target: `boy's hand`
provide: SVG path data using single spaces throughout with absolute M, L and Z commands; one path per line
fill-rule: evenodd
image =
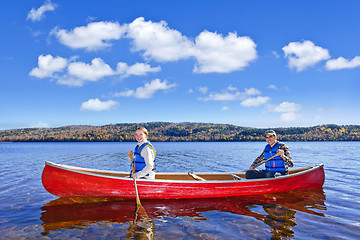
M 133 155 L 133 151 L 128 151 L 127 154 L 127 156 L 131 157 Z

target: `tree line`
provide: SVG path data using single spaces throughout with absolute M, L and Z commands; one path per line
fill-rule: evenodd
M 199 123 L 191 123 L 187 122 L 181 123 L 159 122 L 150 122 L 148 123 L 124 123 L 99 126 L 77 125 L 54 128 L 29 128 L 5 130 L 0 130 L 0 142 L 126 142 L 135 141 L 134 132 L 140 125 L 145 127 L 150 131 L 149 140 L 156 142 L 177 142 L 184 141 L 188 142 L 209 141 L 264 141 L 263 133 L 268 129 L 244 127 L 227 124 Z M 279 140 L 284 141 L 360 141 L 360 125 L 340 125 L 329 124 L 309 127 L 272 128 L 277 132 Z

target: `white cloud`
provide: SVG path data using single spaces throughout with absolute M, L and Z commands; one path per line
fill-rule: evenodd
M 97 98 L 93 99 L 89 99 L 88 101 L 82 103 L 81 106 L 80 110 L 83 111 L 100 111 L 109 110 L 116 106 L 119 103 L 117 102 L 112 100 L 104 101 L 104 102 L 100 100 Z
M 145 21 L 143 17 L 139 17 L 129 24 L 127 32 L 126 37 L 133 40 L 133 50 L 138 51 L 144 51 L 143 56 L 148 59 L 153 59 L 159 62 L 175 61 L 188 58 L 193 55 L 193 44 L 187 37 L 182 35 L 179 31 L 170 29 L 165 21 L 161 21 L 157 23 L 149 21 Z
M 134 95 L 135 93 L 135 91 L 133 90 L 126 90 L 126 91 L 114 93 L 113 96 L 116 97 L 130 97 Z
M 125 37 L 133 40 L 133 51 L 143 51 L 143 56 L 147 59 L 152 59 L 161 62 L 177 61 L 183 59 L 195 58 L 198 61 L 194 68 L 194 72 L 200 73 L 219 72 L 230 72 L 243 69 L 252 61 L 257 58 L 256 45 L 249 37 L 238 37 L 236 33 L 230 33 L 225 37 L 220 34 L 204 31 L 197 36 L 194 41 L 185 36 L 180 32 L 174 29 L 170 29 L 165 21 L 155 22 L 145 21 L 143 17 L 139 17 L 129 24 Z
M 53 3 L 49 0 L 42 5 L 42 6 L 37 9 L 32 8 L 29 12 L 27 16 L 27 20 L 29 19 L 34 22 L 36 21 L 40 21 L 44 16 L 45 12 L 50 11 L 54 11 L 57 6 L 57 5 Z
M 280 57 L 278 53 L 276 51 L 272 51 L 272 54 L 277 58 L 279 58 Z
M 75 77 L 71 77 L 68 75 L 62 75 L 57 78 L 57 82 L 56 83 L 60 85 L 65 85 L 71 87 L 82 87 L 84 85 L 85 81 L 81 79 Z
M 281 120 L 286 122 L 290 122 L 295 120 L 299 117 L 298 116 L 296 113 L 292 112 L 288 112 L 286 113 L 282 113 L 281 116 Z
M 126 30 L 126 27 L 122 26 L 118 23 L 108 22 L 93 22 L 85 26 L 77 27 L 71 31 L 55 28 L 51 31 L 56 36 L 61 43 L 71 48 L 76 49 L 82 48 L 89 51 L 101 49 L 111 46 L 110 40 L 117 40 L 121 38 L 124 34 Z
M 144 87 L 140 87 L 136 89 L 134 96 L 137 98 L 145 99 L 150 98 L 154 95 L 156 91 L 163 90 L 167 90 L 175 87 L 177 85 L 175 84 L 168 84 L 168 83 L 165 79 L 162 83 L 159 78 L 154 80 L 148 83 L 145 83 Z
M 242 101 L 246 100 L 249 96 L 258 95 L 262 93 L 257 89 L 255 88 L 251 88 L 249 89 L 245 88 L 244 92 L 239 91 L 235 86 L 234 88 L 231 84 L 225 89 L 221 90 L 220 92 L 210 93 L 207 97 L 203 97 L 199 98 L 199 100 L 206 101 Z
M 283 102 L 277 106 L 276 106 L 272 109 L 276 112 L 294 112 L 299 111 L 299 110 L 301 107 L 301 105 L 294 103 L 287 102 Z
M 251 88 L 249 89 L 245 88 L 245 91 L 246 95 L 250 95 L 248 96 L 255 95 L 260 95 L 261 93 L 261 91 L 255 88 Z
M 330 58 L 329 52 L 328 50 L 318 46 L 315 46 L 313 42 L 309 41 L 305 41 L 301 42 L 291 42 L 286 46 L 282 48 L 284 52 L 286 58 L 288 58 L 288 64 L 290 68 L 294 68 L 298 71 L 302 71 L 309 67 L 313 66 L 319 62 Z
M 350 69 L 355 68 L 360 66 L 360 58 L 358 55 L 351 60 L 350 61 L 342 57 L 335 59 L 328 60 L 326 63 L 326 69 L 329 70 L 335 70 L 346 69 Z
M 234 88 L 231 84 L 227 87 L 227 90 L 232 91 L 237 91 L 238 90 L 235 86 Z
M 74 62 L 76 58 L 72 57 L 69 60 L 61 57 L 54 57 L 49 54 L 47 55 L 40 55 L 38 58 L 38 67 L 32 69 L 29 75 L 39 78 L 52 78 L 56 79 L 58 84 L 72 86 L 83 86 L 85 82 L 95 82 L 105 77 L 118 75 L 121 77 L 126 77 L 132 75 L 142 76 L 152 72 L 157 72 L 161 70 L 161 66 L 155 67 L 151 67 L 149 64 L 139 63 L 129 66 L 125 63 L 119 62 L 117 66 L 117 70 L 115 71 L 100 58 L 94 58 L 90 64 L 82 62 Z
M 255 98 L 248 98 L 241 102 L 241 105 L 245 107 L 258 107 L 258 106 L 266 104 L 267 102 L 271 100 L 271 98 L 269 97 L 265 97 L 259 96 Z
M 274 85 L 272 84 L 268 86 L 268 88 L 274 90 L 278 90 L 278 88 Z
M 194 72 L 201 73 L 217 72 L 226 73 L 242 69 L 249 65 L 249 63 L 257 58 L 256 45 L 250 37 L 238 37 L 236 33 L 230 33 L 224 37 L 220 34 L 204 31 L 198 35 L 195 40 L 195 47 L 194 56 L 198 62 L 194 69 Z
M 119 62 L 117 65 L 117 73 L 121 75 L 121 77 L 127 77 L 132 75 L 141 76 L 145 75 L 148 73 L 153 73 L 161 71 L 161 67 L 160 66 L 154 67 L 152 67 L 148 64 L 140 63 L 136 63 L 133 65 L 129 66 L 127 63 Z
M 229 107 L 228 106 L 224 106 L 223 105 L 222 110 L 225 111 L 229 110 Z
M 49 54 L 47 55 L 40 55 L 38 58 L 38 67 L 34 68 L 28 75 L 33 76 L 39 78 L 53 77 L 53 74 L 61 71 L 66 67 L 68 62 L 67 59 L 60 57 L 53 57 L 53 56 Z
M 32 123 L 30 126 L 30 128 L 49 128 L 50 126 L 50 124 L 49 123 L 41 122 L 35 122 L 37 123 Z
M 208 91 L 208 87 L 204 86 L 200 86 L 199 88 L 198 86 L 198 89 L 201 93 L 206 94 Z
M 78 62 L 70 63 L 68 67 L 68 71 L 69 75 L 84 81 L 97 81 L 102 78 L 107 76 L 111 76 L 115 74 L 115 73 L 108 64 L 107 64 L 100 58 L 94 58 L 91 62 L 91 64 L 87 64 L 82 62 Z
M 276 106 L 270 106 L 269 109 L 270 111 L 277 112 L 281 113 L 281 120 L 284 121 L 288 122 L 296 120 L 300 115 L 296 113 L 301 109 L 301 105 L 299 104 L 287 102 L 282 102 L 282 103 Z
M 141 99 L 147 99 L 152 98 L 154 94 L 158 91 L 163 90 L 168 90 L 173 88 L 176 87 L 176 84 L 169 84 L 166 80 L 162 81 L 159 79 L 155 79 L 150 82 L 145 83 L 144 87 L 139 87 L 135 90 L 128 90 L 123 92 L 115 93 L 114 96 L 133 97 Z
M 73 62 L 69 64 L 68 63 L 67 72 L 61 76 L 57 76 L 57 83 L 61 85 L 74 86 L 80 87 L 84 85 L 84 83 L 89 82 L 95 82 L 105 77 L 111 76 L 115 75 L 115 73 L 110 66 L 105 63 L 101 58 L 94 58 L 91 62 L 91 64 L 87 64 L 82 62 Z
M 243 96 L 243 95 L 240 91 L 232 92 L 225 90 L 223 90 L 219 93 L 210 93 L 207 97 L 203 97 L 199 98 L 199 100 L 208 101 L 231 101 L 240 100 Z
M 121 38 L 129 38 L 132 42 L 132 50 L 142 52 L 144 58 L 148 60 L 154 60 L 158 62 L 165 62 L 176 61 L 184 59 L 195 59 L 196 61 L 193 71 L 197 73 L 204 73 L 217 72 L 226 73 L 243 69 L 257 58 L 256 44 L 251 38 L 239 36 L 235 33 L 228 33 L 227 37 L 220 34 L 207 31 L 203 31 L 193 40 L 184 35 L 179 31 L 169 28 L 165 21 L 155 22 L 149 21 L 145 21 L 143 17 L 139 17 L 131 23 L 120 25 L 119 23 L 107 22 L 94 22 L 90 23 L 86 26 L 77 27 L 71 31 L 55 28 L 52 30 L 52 34 L 56 36 L 61 43 L 74 49 L 82 48 L 90 51 L 105 48 L 111 46 L 111 40 L 117 40 Z

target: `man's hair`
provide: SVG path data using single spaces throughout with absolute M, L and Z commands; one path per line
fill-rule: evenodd
M 276 132 L 273 130 L 267 130 L 266 132 L 265 130 L 264 136 L 268 135 L 266 134 L 272 134 L 270 135 L 276 136 Z

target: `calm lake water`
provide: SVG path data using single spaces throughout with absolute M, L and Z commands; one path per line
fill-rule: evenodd
M 323 189 L 221 199 L 173 200 L 142 200 L 149 218 L 145 221 L 134 225 L 135 200 L 87 199 L 59 198 L 46 192 L 41 183 L 41 174 L 45 161 L 77 166 L 110 170 L 131 170 L 125 153 L 129 150 L 133 150 L 135 143 L 0 143 L 0 239 L 178 239 L 360 239 L 360 187 L 359 183 L 360 159 L 360 142 L 287 142 L 296 167 L 310 166 L 319 163 L 324 163 L 326 179 Z M 153 143 L 157 153 L 157 171 L 181 172 L 196 171 L 231 171 L 246 170 L 252 162 L 261 152 L 266 144 L 261 142 L 197 143 L 158 143 Z

